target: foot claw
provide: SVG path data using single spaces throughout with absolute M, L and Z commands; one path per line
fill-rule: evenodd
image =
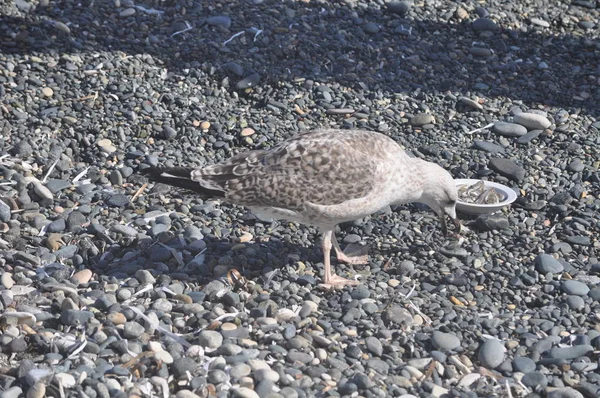
M 329 289 L 333 289 L 337 287 L 352 286 L 356 286 L 360 284 L 361 283 L 357 280 L 353 280 L 344 278 L 336 275 L 332 275 L 328 280 L 326 279 L 324 283 L 320 284 L 319 286 Z

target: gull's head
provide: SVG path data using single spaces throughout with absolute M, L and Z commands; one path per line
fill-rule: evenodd
M 419 202 L 426 204 L 439 216 L 444 235 L 448 234 L 446 220 L 448 216 L 460 234 L 461 226 L 456 214 L 456 204 L 458 197 L 457 189 L 454 180 L 448 171 L 447 171 L 440 166 L 434 163 L 422 161 L 423 165 L 424 178 L 423 191 Z

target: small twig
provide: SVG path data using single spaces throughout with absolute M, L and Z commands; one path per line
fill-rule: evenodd
M 148 14 L 160 15 L 164 13 L 164 11 L 153 9 L 149 9 L 138 5 L 134 5 L 134 9 L 135 8 L 139 10 Z
M 410 300 L 409 301 L 409 306 L 415 310 L 423 319 L 426 323 L 427 325 L 431 325 L 432 323 L 431 319 L 425 314 Z
M 263 33 L 263 30 L 253 27 L 250 29 L 253 30 L 255 33 L 253 40 L 255 42 L 260 34 Z
M 75 177 L 72 182 L 74 184 L 76 183 L 82 178 L 86 175 L 90 168 L 90 166 L 88 166 L 81 172 L 76 176 Z
M 188 341 L 184 339 L 180 336 L 161 327 L 159 323 L 151 320 L 151 319 L 135 306 L 126 306 L 147 322 L 151 327 L 175 340 L 184 346 L 187 350 L 191 345 Z
M 74 350 L 68 357 L 68 359 L 72 359 L 76 357 L 86 346 L 88 342 L 85 336 L 85 332 L 84 332 L 80 339 L 82 343 L 81 344 L 81 345 Z
M 190 30 L 194 28 L 186 21 L 183 22 L 186 24 L 186 28 L 180 31 L 174 32 L 170 37 L 172 38 L 177 35 L 181 34 Z
M 264 289 L 267 289 L 270 283 L 274 277 L 278 272 L 280 270 L 276 269 L 269 275 L 269 276 L 266 281 L 264 285 Z
M 415 283 L 412 288 L 409 292 L 409 293 L 405 295 L 405 298 L 408 299 L 414 291 L 416 287 L 416 283 Z
M 244 34 L 245 32 L 243 31 L 239 31 L 241 32 L 236 33 L 223 43 L 224 46 L 228 44 L 230 42 L 235 38 Z
M 205 248 L 199 252 L 191 261 L 186 264 L 186 267 L 197 259 L 201 257 L 201 261 L 198 262 L 199 265 L 203 264 L 205 255 L 203 254 L 205 253 L 207 249 Z
M 131 202 L 135 202 L 137 199 L 143 192 L 147 187 L 148 185 L 148 183 L 144 183 L 140 188 L 134 195 L 131 200 Z
M 53 164 L 52 164 L 44 177 L 41 182 L 44 184 L 46 183 L 49 176 L 52 172 L 57 164 L 59 160 L 60 159 L 56 159 Z
M 508 398 L 513 398 L 510 386 L 508 380 L 509 379 L 505 379 L 505 383 L 507 391 L 507 394 Z
M 491 123 L 481 128 L 476 129 L 465 133 L 465 134 L 469 134 L 469 135 L 486 129 L 491 127 L 494 126 L 495 123 Z

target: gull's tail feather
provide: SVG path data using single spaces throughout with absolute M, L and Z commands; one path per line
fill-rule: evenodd
M 149 177 L 149 179 L 156 182 L 190 190 L 201 195 L 211 197 L 224 197 L 224 191 L 208 188 L 203 186 L 202 181 L 196 181 L 192 179 L 192 172 L 197 169 L 192 168 L 176 167 L 168 168 L 150 167 L 143 170 L 142 173 Z

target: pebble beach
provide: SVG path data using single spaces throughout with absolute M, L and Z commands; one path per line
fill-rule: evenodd
M 299 0 L 9 0 L 0 2 L 0 398 L 243 397 L 247 398 L 364 397 L 438 398 L 463 397 L 594 398 L 600 396 L 600 97 L 600 4 L 595 1 Z M 489 215 L 458 214 L 466 229 L 459 240 L 444 238 L 436 215 L 422 204 L 392 206 L 361 220 L 340 224 L 335 232 L 341 245 L 370 245 L 369 265 L 344 265 L 332 260 L 338 275 L 359 277 L 360 285 L 336 290 L 321 289 L 323 262 L 319 231 L 311 226 L 257 217 L 247 210 L 148 181 L 140 172 L 152 166 L 206 166 L 251 149 L 266 149 L 298 133 L 318 128 L 363 129 L 383 133 L 402 145 L 410 155 L 441 165 L 456 179 L 482 179 L 505 184 L 518 194 L 512 206 Z

